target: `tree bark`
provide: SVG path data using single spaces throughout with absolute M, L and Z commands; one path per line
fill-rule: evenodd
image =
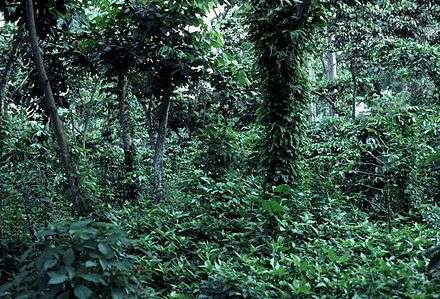
M 0 126 L 2 126 L 2 121 L 5 115 L 5 110 L 6 112 L 5 105 L 6 95 L 8 88 L 10 78 L 12 73 L 13 67 L 13 60 L 9 59 L 6 65 L 6 67 L 3 73 L 2 78 L 4 79 L 1 86 L 0 87 Z
M 70 195 L 73 201 L 76 212 L 82 215 L 87 214 L 88 207 L 81 195 L 78 183 L 78 179 L 75 174 L 66 138 L 63 124 L 58 114 L 57 107 L 49 80 L 45 68 L 42 54 L 39 45 L 39 41 L 36 30 L 33 2 L 32 0 L 26 0 L 26 19 L 30 42 L 37 71 L 41 87 L 44 91 L 46 104 L 48 108 L 56 140 L 59 147 L 61 160 L 63 164 L 65 173 L 69 186 Z
M 352 120 L 355 121 L 356 117 L 356 100 L 358 89 L 358 85 L 357 81 L 356 72 L 355 66 L 353 61 L 352 60 L 350 67 L 351 74 L 352 78 L 353 85 L 352 106 L 352 113 L 351 111 L 352 116 Z
M 170 105 L 170 100 L 171 94 L 167 94 L 163 96 L 163 97 L 158 116 L 158 121 L 157 134 L 155 146 L 155 152 L 153 161 L 153 165 L 155 178 L 155 199 L 157 203 L 165 199 L 164 178 L 164 171 L 163 162 L 165 146 L 166 139 L 166 135 L 168 120 Z
M 22 35 L 19 31 L 16 36 L 13 38 L 13 42 L 11 51 L 8 58 L 5 68 L 2 75 L 3 81 L 1 82 L 0 89 L 0 127 L 2 126 L 1 122 L 5 115 L 6 111 L 6 96 L 8 91 L 9 83 L 11 77 L 14 71 L 14 60 L 17 52 L 18 46 L 21 40 Z
M 328 81 L 332 82 L 332 81 L 336 80 L 337 76 L 337 63 L 336 52 L 335 52 L 331 49 L 333 45 L 334 41 L 334 36 L 333 34 L 329 34 L 327 38 L 328 47 L 330 48 L 327 54 L 326 55 L 326 74 Z M 329 108 L 330 115 L 333 116 L 337 114 L 335 110 L 331 105 Z M 329 97 L 334 98 L 338 90 L 334 89 L 330 92 Z M 334 100 L 335 106 L 336 104 L 336 100 Z
M 147 105 L 147 100 L 138 98 L 138 101 L 141 105 L 144 111 L 145 117 L 145 125 L 147 126 L 148 136 L 148 146 L 152 148 L 154 150 L 156 142 L 156 136 L 157 130 L 155 129 L 153 107 L 153 102 L 152 98 Z
M 305 117 L 309 98 L 309 90 L 307 76 L 305 70 L 306 64 L 305 49 L 304 45 L 309 37 L 308 34 L 286 35 L 285 32 L 293 32 L 302 31 L 306 28 L 309 14 L 312 7 L 312 1 L 294 1 L 280 6 L 278 1 L 266 1 L 252 0 L 253 10 L 250 16 L 250 26 L 251 38 L 255 45 L 259 70 L 262 79 L 264 95 L 260 110 L 260 121 L 264 131 L 261 142 L 261 163 L 264 173 L 264 191 L 272 192 L 273 187 L 283 184 L 297 187 L 301 179 L 299 163 L 301 158 Z
M 124 192 L 125 199 L 134 200 L 137 198 L 137 190 L 136 185 L 133 178 L 135 150 L 133 145 L 133 141 L 131 129 L 131 125 L 129 113 L 129 106 L 127 100 L 127 94 L 128 78 L 126 73 L 119 73 L 118 76 L 118 82 L 117 87 L 118 91 L 119 113 L 119 121 L 121 129 L 121 137 L 123 146 L 124 156 L 124 170 L 126 178 L 126 184 Z
M 316 122 L 317 118 L 317 106 L 316 101 L 313 101 L 309 103 L 309 122 L 313 123 Z M 315 82 L 316 80 L 316 74 L 311 61 L 309 60 L 307 64 L 308 78 L 310 82 Z

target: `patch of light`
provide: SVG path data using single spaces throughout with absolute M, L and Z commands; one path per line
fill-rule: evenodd
M 0 12 L 0 30 L 5 24 L 4 17 L 2 12 Z
M 212 25 L 212 21 L 219 15 L 224 12 L 225 8 L 225 5 L 218 5 L 210 11 L 209 12 L 204 18 L 203 16 L 203 20 L 206 25 L 210 27 Z M 200 27 L 190 26 L 188 27 L 188 31 L 192 33 L 201 31 L 201 29 Z
M 366 104 L 362 102 L 358 103 L 357 103 L 355 108 L 356 116 L 360 115 L 361 114 L 367 114 L 371 111 L 370 110 Z

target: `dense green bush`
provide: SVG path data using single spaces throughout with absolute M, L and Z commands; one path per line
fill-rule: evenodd
M 200 158 L 199 163 L 206 174 L 213 177 L 218 177 L 224 174 L 230 167 L 237 158 L 236 156 L 238 152 L 238 134 L 230 127 L 220 124 L 212 125 L 203 130 L 199 137 L 201 143 L 204 149 L 203 154 Z
M 369 115 L 364 115 L 354 124 L 339 120 L 324 122 L 318 128 L 313 131 L 314 135 L 309 152 L 309 158 L 314 186 L 321 188 L 316 190 L 320 197 L 336 192 L 341 192 L 356 198 L 360 207 L 375 217 L 390 217 L 389 213 L 407 213 L 413 209 L 417 209 L 422 203 L 435 202 L 435 180 L 430 166 L 426 163 L 436 151 L 432 144 L 438 136 L 437 127 L 440 117 L 436 110 L 404 106 L 384 107 L 385 103 L 371 110 Z M 322 136 L 332 136 L 326 139 Z
M 199 182 L 198 196 L 173 199 L 158 207 L 148 202 L 142 203 L 140 207 L 126 206 L 115 215 L 135 241 L 134 247 L 139 281 L 158 298 L 281 298 L 304 297 L 334 298 L 343 297 L 375 298 L 384 296 L 397 298 L 434 297 L 440 295 L 436 286 L 437 280 L 430 281 L 425 269 L 427 261 L 425 250 L 435 243 L 436 229 L 425 225 L 411 223 L 409 218 L 396 218 L 389 224 L 371 222 L 363 212 L 352 207 L 348 208 L 336 199 L 331 199 L 309 212 L 308 195 L 283 186 L 278 187 L 272 195 L 261 196 L 261 188 L 253 177 L 234 179 L 229 177 L 219 182 L 205 177 Z
M 62 223 L 55 226 L 51 225 L 37 234 L 39 241 L 33 244 L 23 255 L 20 260 L 20 270 L 13 280 L 2 286 L 0 290 L 0 295 L 12 298 L 76 298 L 80 299 L 95 298 L 128 298 L 134 295 L 136 285 L 131 273 L 132 258 L 126 254 L 125 250 L 130 242 L 115 225 L 87 220 L 82 220 L 71 223 Z

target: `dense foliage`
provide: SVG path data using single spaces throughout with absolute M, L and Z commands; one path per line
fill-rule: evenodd
M 2 0 L 0 10 L 0 298 L 209 298 L 440 298 L 440 46 L 440 4 L 433 0 L 378 1 L 274 0 L 218 1 L 210 0 L 55 0 Z

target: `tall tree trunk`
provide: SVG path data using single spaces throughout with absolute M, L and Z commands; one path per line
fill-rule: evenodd
M 21 40 L 22 34 L 23 33 L 19 32 L 14 36 L 12 43 L 12 48 L 10 53 L 4 70 L 1 78 L 3 78 L 0 87 L 0 129 L 1 127 L 1 122 L 5 115 L 6 111 L 6 98 L 8 90 L 9 84 L 10 79 L 14 71 L 14 61 L 16 57 L 18 46 Z
M 311 101 L 309 104 L 309 121 L 312 123 L 316 122 L 317 118 L 317 105 L 316 101 Z M 315 82 L 316 80 L 316 75 L 314 67 L 313 69 L 312 61 L 309 60 L 307 64 L 308 76 L 310 82 Z
M 124 192 L 125 199 L 134 200 L 137 198 L 137 188 L 133 177 L 135 150 L 133 145 L 133 141 L 131 129 L 131 125 L 129 113 L 129 106 L 127 100 L 127 92 L 128 78 L 126 73 L 119 73 L 118 76 L 118 82 L 117 87 L 118 91 L 119 113 L 119 121 L 121 129 L 121 137 L 123 146 L 124 156 L 124 170 L 126 178 L 126 184 Z
M 358 89 L 358 84 L 357 80 L 355 64 L 352 60 L 350 64 L 350 68 L 352 79 L 353 85 L 353 89 L 352 94 L 353 92 L 352 99 L 352 110 L 351 114 L 352 116 L 352 120 L 355 121 L 356 117 L 356 105 L 357 105 L 356 101 Z
M 265 173 L 265 187 L 269 192 L 274 186 L 285 184 L 293 186 L 297 185 L 300 178 L 298 171 L 305 115 L 307 110 L 308 96 L 308 83 L 307 79 L 304 47 L 307 37 L 306 33 L 294 35 L 285 34 L 288 32 L 302 32 L 306 26 L 311 6 L 313 1 L 307 1 L 287 3 L 280 7 L 278 1 L 269 1 L 253 0 L 253 14 L 251 18 L 251 26 L 252 38 L 258 52 L 258 63 L 264 86 L 265 94 L 261 109 L 261 122 L 264 127 L 264 135 L 262 139 L 262 163 Z
M 0 92 L 0 127 L 1 129 L 3 118 L 4 118 L 6 109 L 5 108 L 6 104 L 5 102 L 6 100 L 6 96 L 8 88 L 10 78 L 13 71 L 13 58 L 9 58 L 4 71 L 2 75 L 3 81 L 2 83 L 1 81 Z
M 158 123 L 156 140 L 155 147 L 155 152 L 153 162 L 154 173 L 155 179 L 155 198 L 156 202 L 160 202 L 165 198 L 164 177 L 164 171 L 163 162 L 165 146 L 166 139 L 166 135 L 168 120 L 170 105 L 170 98 L 172 94 L 168 93 L 163 96 L 162 103 L 159 110 L 158 115 Z
M 46 104 L 50 114 L 51 121 L 58 146 L 59 146 L 61 160 L 63 164 L 65 173 L 69 186 L 70 194 L 74 203 L 75 210 L 80 214 L 83 215 L 87 214 L 88 207 L 81 194 L 78 184 L 78 180 L 74 172 L 74 167 L 73 167 L 69 150 L 65 135 L 64 126 L 58 114 L 57 107 L 48 77 L 45 68 L 43 59 L 39 45 L 39 41 L 36 31 L 34 12 L 33 4 L 32 0 L 26 0 L 26 14 L 27 26 L 29 34 L 30 42 L 37 71 L 41 87 L 43 89 L 45 96 Z
M 150 146 L 153 150 L 154 149 L 156 141 L 156 136 L 157 130 L 155 129 L 153 107 L 153 102 L 152 98 L 147 105 L 147 100 L 138 98 L 138 101 L 141 105 L 144 111 L 145 119 L 145 125 L 147 126 L 148 136 L 148 145 L 146 146 Z
M 337 76 L 337 63 L 336 52 L 332 49 L 334 41 L 334 35 L 329 33 L 328 38 L 327 36 L 327 41 L 329 49 L 327 54 L 326 55 L 326 74 L 328 81 L 332 82 L 332 81 L 336 80 Z M 332 98 L 336 106 L 337 102 L 335 98 L 337 91 L 338 90 L 334 89 L 330 91 L 330 98 Z M 329 113 L 333 116 L 337 114 L 337 112 L 331 105 L 329 108 Z

